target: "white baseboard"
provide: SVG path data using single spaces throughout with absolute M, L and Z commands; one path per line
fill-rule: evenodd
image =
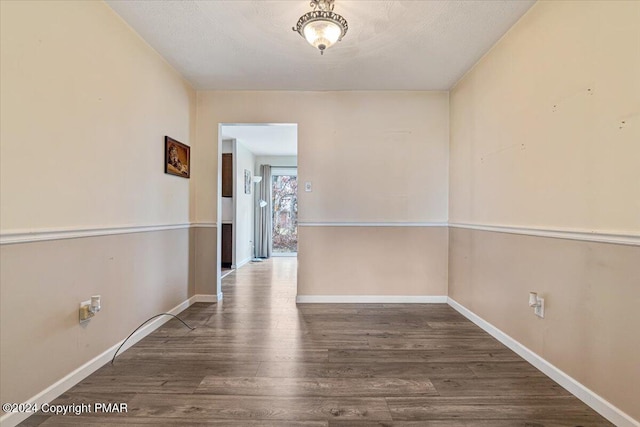
M 73 371 L 31 398 L 26 400 L 27 403 L 42 405 L 50 402 L 106 364 L 110 362 L 118 348 L 124 340 L 117 343 L 102 353 Z M 168 316 L 164 316 L 155 319 L 144 326 L 128 339 L 126 343 L 118 353 L 119 355 L 167 322 L 174 317 Z M 13 427 L 28 418 L 33 413 L 19 413 L 7 413 L 0 417 L 0 426 L 5 427 Z M 209 297 L 209 295 L 196 295 L 179 304 L 167 312 L 175 315 L 181 312 L 196 302 L 200 302 L 202 297 Z
M 448 298 L 448 304 L 453 308 L 527 361 L 608 420 L 618 427 L 640 427 L 640 423 L 627 414 L 550 363 L 511 337 L 477 315 L 451 298 Z
M 237 269 L 243 266 L 248 263 L 252 260 L 252 259 L 251 255 L 250 257 L 246 258 L 238 263 L 236 265 L 234 268 Z
M 300 304 L 307 303 L 386 303 L 390 304 L 395 303 L 447 303 L 447 296 L 389 295 L 296 295 L 296 303 Z
M 222 300 L 222 293 L 220 293 L 216 295 L 206 294 L 198 294 L 194 295 L 191 299 L 193 299 L 192 303 L 200 302 L 207 303 L 214 303 L 218 301 Z

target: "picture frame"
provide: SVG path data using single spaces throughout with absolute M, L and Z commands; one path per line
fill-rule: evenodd
M 166 174 L 170 174 L 189 179 L 190 177 L 190 147 L 168 136 L 165 136 L 165 166 L 164 170 Z
M 251 194 L 251 182 L 252 184 L 251 172 L 245 168 L 244 173 L 244 190 L 245 194 Z

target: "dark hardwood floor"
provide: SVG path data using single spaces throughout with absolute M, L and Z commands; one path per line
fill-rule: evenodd
M 277 258 L 245 266 L 223 279 L 224 301 L 218 304 L 196 304 L 180 314 L 183 319 L 197 329 L 190 331 L 174 319 L 118 357 L 114 365 L 104 366 L 56 400 L 56 404 L 107 402 L 128 403 L 128 413 L 33 416 L 22 425 L 168 425 L 354 427 L 367 426 L 433 426 L 437 427 L 472 426 L 599 426 L 612 425 L 547 377 L 445 304 L 295 305 L 296 258 Z

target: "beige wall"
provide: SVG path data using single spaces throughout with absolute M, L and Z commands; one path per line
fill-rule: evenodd
M 640 38 L 640 2 L 538 2 L 451 92 L 450 222 L 640 235 Z M 453 228 L 450 242 L 449 295 L 629 414 L 639 420 L 640 374 L 637 359 L 640 343 L 632 325 L 640 324 L 637 307 L 640 302 L 640 253 L 637 247 L 493 233 Z M 528 291 L 538 291 L 546 298 L 547 310 L 545 320 L 538 319 L 527 306 Z
M 193 291 L 192 286 L 187 286 L 189 271 L 189 229 L 175 230 L 5 245 L 0 249 L 0 277 L 1 285 L 0 310 L 1 398 L 3 402 L 24 402 L 126 337 L 134 328 L 153 315 L 169 310 L 186 300 Z M 101 294 L 102 310 L 84 326 L 78 323 L 78 304 L 95 294 Z
M 304 280 L 298 280 L 298 296 L 334 295 L 387 296 L 447 296 L 448 234 L 447 227 L 307 227 L 303 226 L 298 228 L 299 234 L 299 252 L 305 255 L 299 259 L 298 269 L 305 274 Z
M 451 92 L 451 171 L 450 222 L 565 228 L 637 234 L 640 227 L 640 54 L 640 2 L 594 1 L 584 2 L 555 1 L 537 3 Z
M 197 94 L 198 142 L 199 156 L 194 164 L 197 192 L 196 221 L 213 221 L 217 220 L 217 148 L 219 123 L 298 123 L 298 168 L 300 181 L 313 181 L 313 193 L 299 193 L 299 221 L 447 221 L 448 145 L 448 92 L 230 92 L 204 91 Z M 346 176 L 358 178 L 342 179 Z
M 640 400 L 640 336 L 637 331 L 639 322 L 638 309 L 640 302 L 640 247 L 530 236 L 465 229 L 450 228 L 449 296 L 530 349 L 581 383 L 635 418 L 640 420 L 640 409 L 637 404 Z M 528 306 L 528 291 L 536 291 L 545 298 L 545 319 L 538 318 Z
M 154 224 L 185 223 L 189 221 L 189 180 L 163 174 L 163 139 L 166 134 L 191 146 L 195 141 L 195 91 L 103 2 L 50 1 L 2 2 L 1 6 L 1 122 L 0 187 L 1 191 L 0 220 L 2 231 Z
M 298 178 L 300 182 L 309 181 L 313 182 L 313 192 L 299 191 L 299 222 L 447 222 L 448 160 L 448 92 L 205 92 L 197 93 L 198 146 L 200 155 L 194 164 L 194 176 L 196 180 L 196 220 L 201 221 L 217 220 L 218 162 L 218 124 L 223 123 L 298 123 Z M 400 286 L 381 277 L 366 290 L 357 288 L 348 276 L 341 276 L 337 282 L 328 276 L 327 258 L 312 259 L 312 253 L 303 249 L 312 247 L 331 230 L 325 228 L 300 234 L 298 285 L 308 295 L 325 295 L 330 287 L 340 288 L 342 294 L 414 294 L 416 289 L 425 289 L 424 282 L 439 282 L 433 289 L 446 290 L 446 278 L 440 275 L 425 277 L 416 269 L 407 272 Z M 336 240 L 333 250 L 344 261 L 359 257 L 353 245 L 342 245 Z M 408 245 L 398 244 L 393 249 L 399 258 L 414 259 L 415 250 Z M 380 239 L 384 232 L 382 228 L 372 227 L 370 233 L 373 239 Z M 377 261 L 362 259 L 359 268 L 375 268 Z M 447 241 L 441 241 L 440 249 L 446 257 Z M 360 232 L 341 228 L 345 235 Z
M 195 288 L 195 293 L 202 295 L 217 295 L 218 291 L 217 286 L 217 281 L 219 266 L 217 259 L 217 248 L 216 243 L 219 237 L 218 229 L 213 227 L 200 227 L 196 226 L 192 231 L 192 235 L 195 239 L 194 244 Z
M 0 6 L 1 79 L 0 112 L 0 221 L 2 234 L 13 232 L 187 223 L 190 219 L 190 186 L 194 181 L 163 174 L 165 134 L 192 146 L 192 157 L 198 153 L 195 144 L 195 91 L 103 2 L 1 1 Z M 64 240 L 0 245 L 1 341 L 1 401 L 23 402 L 126 337 L 144 319 L 177 306 L 195 292 L 195 244 L 188 229 L 181 229 Z M 95 294 L 102 294 L 103 310 L 84 327 L 78 324 L 78 304 Z

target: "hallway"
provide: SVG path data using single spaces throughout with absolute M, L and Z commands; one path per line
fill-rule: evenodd
M 128 403 L 128 412 L 55 416 L 36 415 L 22 425 L 220 425 L 243 426 L 449 426 L 598 426 L 611 425 L 592 410 L 445 304 L 295 305 L 297 259 L 275 258 L 261 263 L 252 263 L 232 273 L 223 280 L 224 301 L 218 304 L 196 303 L 180 316 L 196 330 L 191 331 L 174 319 L 121 355 L 56 400 L 60 404 L 104 402 Z

